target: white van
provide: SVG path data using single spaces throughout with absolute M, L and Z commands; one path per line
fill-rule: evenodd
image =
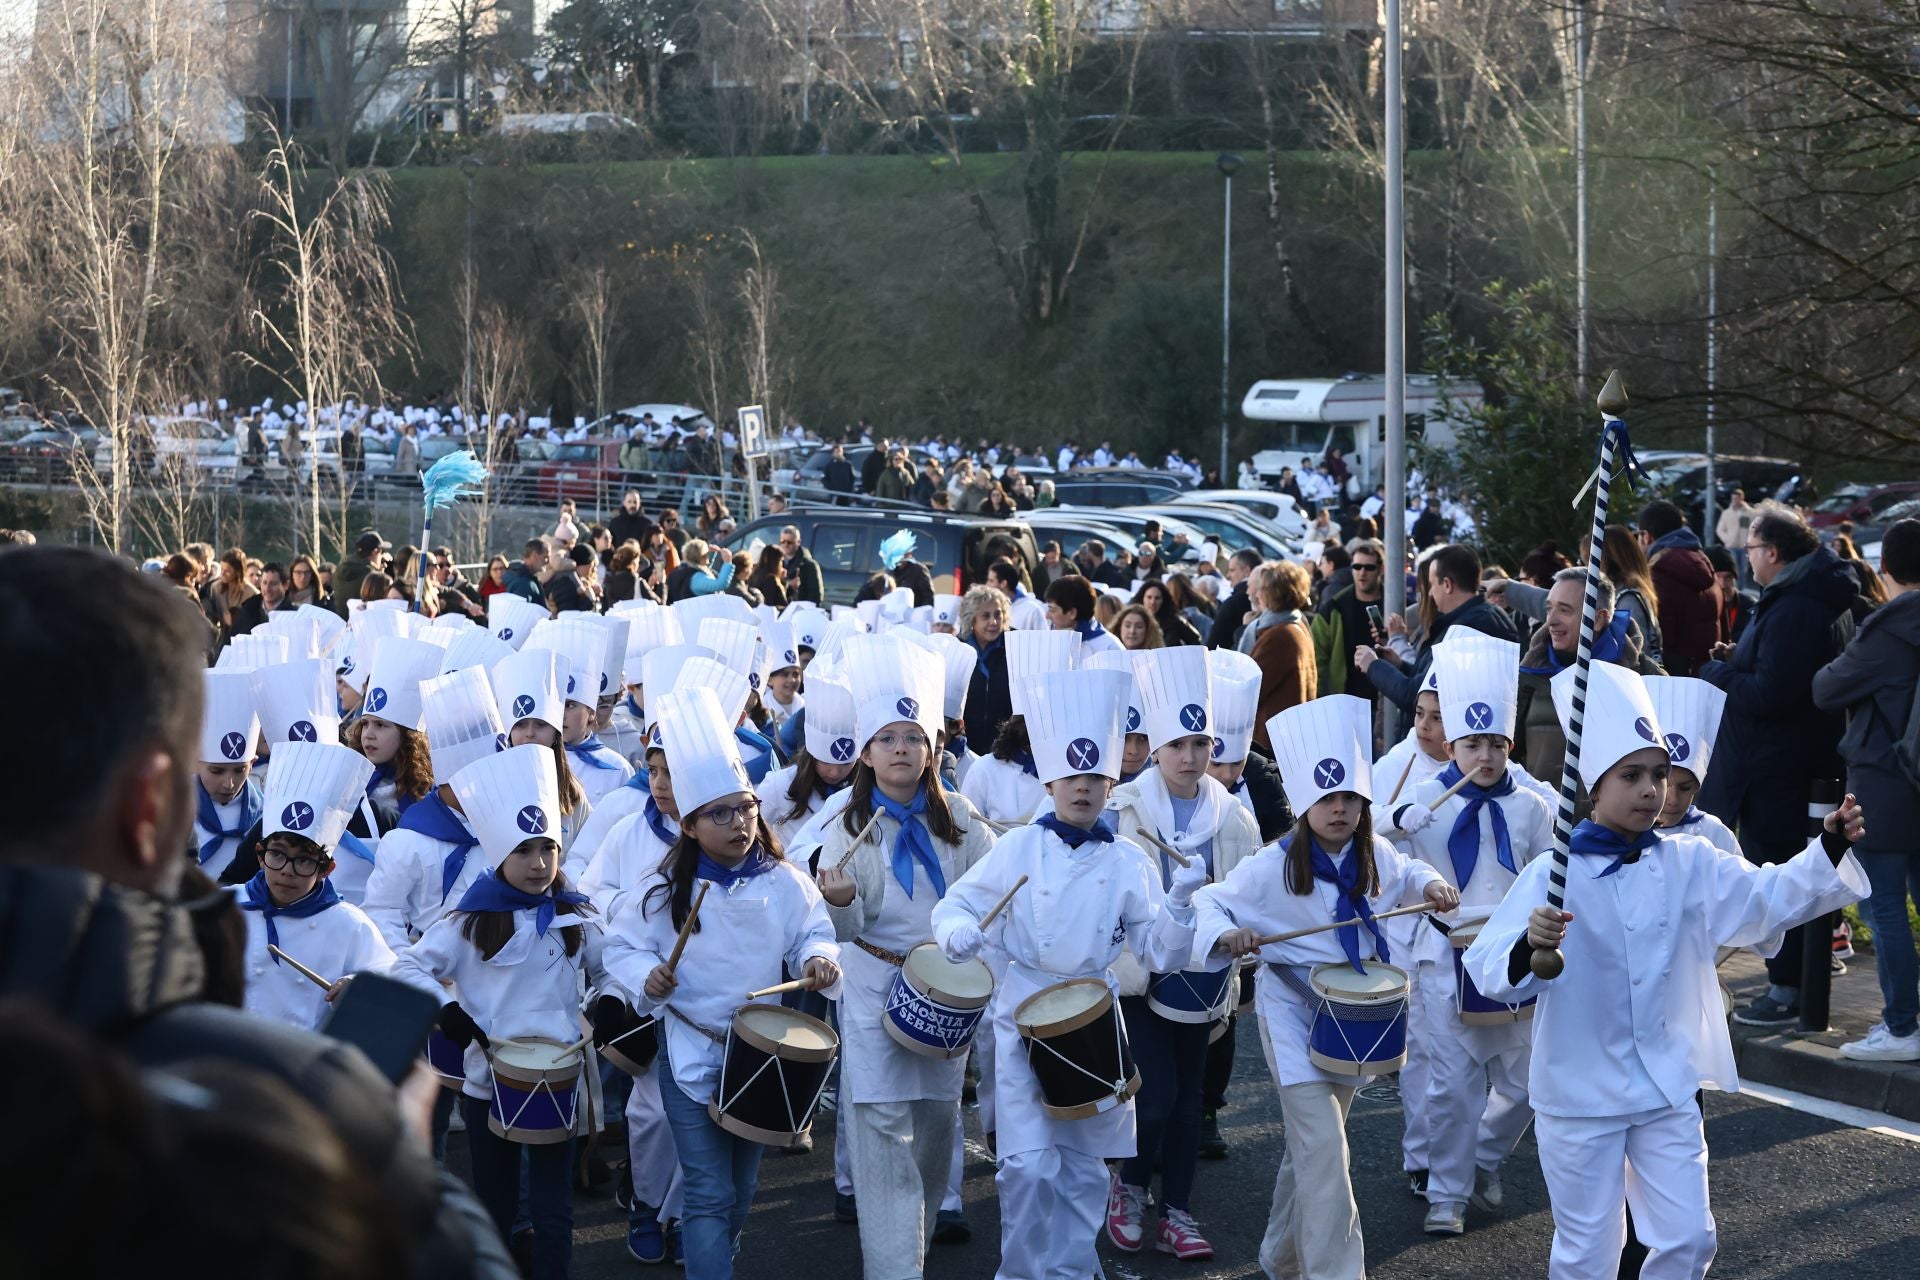
M 1385 479 L 1386 378 L 1376 375 L 1352 375 L 1337 379 L 1319 378 L 1256 381 L 1243 398 L 1242 415 L 1250 421 L 1270 425 L 1259 435 L 1263 447 L 1251 461 L 1264 481 L 1276 481 L 1283 466 L 1296 469 L 1309 457 L 1318 468 L 1330 450 L 1339 449 L 1353 477 L 1350 493 L 1359 498 Z M 1442 397 L 1438 381 L 1433 375 L 1409 375 L 1406 380 L 1405 408 L 1408 443 L 1447 449 L 1454 443 L 1453 425 L 1441 412 Z M 1481 387 L 1471 382 L 1450 382 L 1448 390 L 1454 406 L 1478 406 L 1485 399 Z

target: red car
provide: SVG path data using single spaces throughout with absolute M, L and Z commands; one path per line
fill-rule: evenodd
M 1816 505 L 1808 518 L 1815 528 L 1834 527 L 1844 521 L 1852 521 L 1858 524 L 1876 524 L 1880 515 L 1894 504 L 1920 496 L 1920 481 L 1847 486 Z
M 616 499 L 626 476 L 619 466 L 619 453 L 623 442 L 616 440 L 589 440 L 580 442 L 543 445 L 544 457 L 529 468 L 536 500 L 547 505 L 570 498 L 582 503 L 597 503 L 610 494 Z

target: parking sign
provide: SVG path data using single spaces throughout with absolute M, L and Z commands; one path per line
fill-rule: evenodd
M 755 459 L 767 457 L 765 412 L 762 406 L 754 405 L 740 408 L 737 413 L 741 452 L 743 456 Z

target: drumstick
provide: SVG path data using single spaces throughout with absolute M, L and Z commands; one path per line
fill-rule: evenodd
M 1409 758 L 1387 801 L 1387 805 L 1391 807 L 1403 788 L 1410 774 L 1415 758 L 1414 754 L 1410 753 Z
M 1143 829 L 1138 832 L 1139 836 L 1154 846 L 1161 852 L 1172 859 L 1183 868 L 1189 866 L 1191 861 L 1190 857 L 1179 852 L 1153 834 Z
M 809 978 L 800 978 L 747 993 L 746 999 L 751 1001 L 770 995 L 783 994 L 788 992 L 814 989 L 813 980 Z
M 1262 946 L 1291 940 L 1348 925 L 1364 923 L 1357 918 L 1351 920 L 1326 923 L 1301 929 L 1262 937 L 1257 940 L 1256 946 Z M 1378 921 L 1398 916 L 1436 911 L 1438 906 L 1432 903 L 1423 903 L 1376 914 L 1371 919 Z
M 836 870 L 844 868 L 862 845 L 873 828 L 880 814 L 880 810 L 876 807 L 872 815 L 851 843 L 847 851 L 835 865 Z
M 590 1044 L 592 1040 L 592 1033 L 590 1033 L 568 1047 L 564 1052 L 570 1053 L 584 1050 L 586 1046 Z
M 1466 773 L 1455 783 L 1439 796 L 1429 808 L 1434 811 L 1447 800 L 1453 797 L 1472 781 L 1477 770 Z
M 679 932 L 674 946 L 666 962 L 666 966 L 671 973 L 676 967 L 697 919 L 701 905 L 712 882 L 703 880 L 700 885 L 700 890 L 692 904 L 687 918 Z
M 268 948 L 272 954 L 292 967 L 302 975 L 324 989 L 331 989 L 333 983 L 313 970 L 305 966 L 274 944 L 269 943 Z
M 1015 894 L 1028 882 L 1029 877 L 1023 874 L 981 921 L 979 926 L 983 931 L 1010 903 Z

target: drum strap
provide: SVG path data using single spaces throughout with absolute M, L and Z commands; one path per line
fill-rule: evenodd
M 905 959 L 904 955 L 877 946 L 863 939 L 855 938 L 854 945 L 863 951 L 886 963 L 895 967 L 903 967 Z
M 1266 966 L 1271 973 L 1311 1007 L 1315 1006 L 1319 999 L 1313 992 L 1305 980 L 1301 978 L 1294 967 L 1270 962 Z
M 690 1019 L 676 1008 L 669 1005 L 666 1010 L 675 1018 L 690 1028 L 703 1035 L 715 1043 L 725 1045 L 726 1037 Z

